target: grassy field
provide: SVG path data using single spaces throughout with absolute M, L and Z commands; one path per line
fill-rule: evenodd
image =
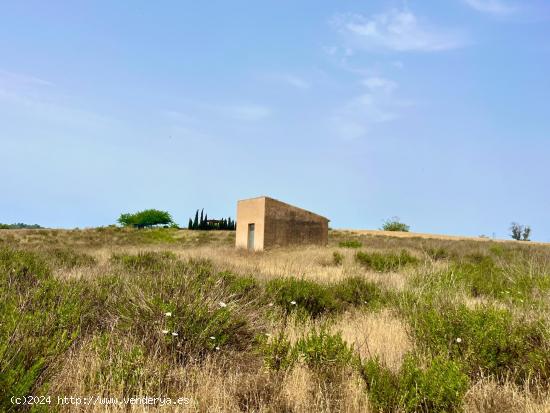
M 168 229 L 140 230 L 100 228 L 87 230 L 0 230 L 0 411 L 150 411 L 156 409 L 142 405 L 120 408 L 98 404 L 54 406 L 58 396 L 139 397 L 187 397 L 187 406 L 157 408 L 161 411 L 262 412 L 550 412 L 550 246 L 521 243 L 389 236 L 345 231 L 330 231 L 328 247 L 281 248 L 257 254 L 234 250 L 234 233 L 221 231 L 202 232 Z M 48 395 L 54 400 L 52 405 L 14 406 L 11 396 Z

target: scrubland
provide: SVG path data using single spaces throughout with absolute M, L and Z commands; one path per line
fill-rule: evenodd
M 0 230 L 0 411 L 121 411 L 284 412 L 550 412 L 550 246 L 527 243 L 396 237 L 331 230 L 327 247 L 292 247 L 257 253 L 234 250 L 234 233 L 222 231 L 203 232 L 169 229 L 137 230 L 114 228 L 81 230 Z M 15 406 L 9 398 L 23 395 L 126 397 L 187 397 L 191 402 L 187 406 L 165 407 L 94 405 L 49 405 Z

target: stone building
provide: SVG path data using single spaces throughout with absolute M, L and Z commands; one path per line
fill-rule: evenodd
M 309 244 L 326 245 L 328 240 L 328 219 L 322 216 L 268 197 L 263 196 L 255 198 L 238 201 L 237 210 L 236 247 L 257 251 L 276 246 L 281 246 L 303 244 Z

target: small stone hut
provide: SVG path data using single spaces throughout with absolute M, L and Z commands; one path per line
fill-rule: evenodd
M 328 218 L 265 196 L 253 198 L 238 201 L 237 210 L 236 248 L 245 248 L 252 251 L 260 251 L 270 247 L 291 245 L 308 244 L 326 245 L 328 240 Z

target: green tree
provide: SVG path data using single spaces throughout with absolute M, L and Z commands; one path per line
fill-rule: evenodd
M 193 222 L 191 218 L 189 218 L 188 224 L 188 228 L 189 230 L 193 229 Z
M 138 228 L 151 227 L 157 225 L 176 225 L 171 216 L 168 212 L 154 209 L 148 209 L 134 213 L 125 213 L 121 214 L 118 220 L 118 223 L 126 227 L 134 227 Z
M 385 220 L 383 224 L 381 229 L 385 231 L 393 231 L 408 232 L 410 228 L 409 226 L 404 223 L 400 222 L 400 219 L 397 217 L 392 217 L 392 218 Z
M 196 211 L 195 217 L 193 223 L 193 229 L 198 229 L 199 225 L 198 208 Z

